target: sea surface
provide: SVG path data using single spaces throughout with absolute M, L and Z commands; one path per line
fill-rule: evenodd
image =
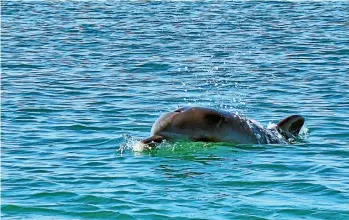
M 208 219 L 349 219 L 349 2 L 341 1 L 95 1 L 6 1 L 1 1 L 1 66 L 2 77 L 1 126 L 1 219 Z M 201 143 L 168 143 L 155 150 L 135 153 L 132 146 L 139 140 L 148 136 L 153 122 L 163 113 L 186 105 L 205 106 L 234 112 L 268 126 L 291 114 L 302 114 L 307 121 L 296 143 L 275 145 L 249 145 Z

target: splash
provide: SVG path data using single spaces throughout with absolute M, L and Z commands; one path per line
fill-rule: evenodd
M 287 143 L 279 132 L 277 132 L 275 128 L 276 126 L 269 123 L 267 127 L 265 128 L 263 125 L 256 121 L 252 119 L 253 120 L 247 120 L 248 124 L 249 128 L 250 127 L 257 138 L 258 143 L 261 144 L 273 144 L 280 143 L 287 144 Z
M 309 130 L 306 126 L 306 124 L 304 124 L 300 131 L 298 136 L 295 138 L 291 138 L 287 141 L 290 143 L 297 143 L 297 142 L 308 138 L 309 134 Z M 267 129 L 271 130 L 275 130 L 277 125 L 277 124 L 270 122 L 269 122 L 267 126 Z M 283 138 L 280 133 L 276 132 L 277 136 L 278 134 L 279 139 L 283 139 Z
M 130 152 L 136 155 L 139 155 L 145 153 L 149 153 L 153 154 L 153 153 L 166 155 L 167 154 L 171 155 L 174 152 L 178 153 L 195 152 L 200 152 L 205 151 L 210 148 L 212 148 L 217 145 L 217 143 L 203 142 L 186 142 L 180 141 L 171 143 L 166 141 L 164 141 L 161 143 L 157 145 L 155 149 L 148 149 L 147 145 L 140 143 L 141 139 L 133 137 L 130 135 L 123 135 L 124 141 L 124 143 L 120 146 L 121 147 L 117 150 L 122 154 L 126 152 Z
M 126 151 L 129 151 L 140 150 L 140 139 L 130 136 L 132 135 L 125 134 L 123 135 L 124 141 L 124 143 L 120 146 L 119 150 L 120 154 L 122 154 Z
M 277 125 L 277 124 L 270 122 L 269 122 L 267 126 L 267 129 L 275 129 Z
M 125 134 L 124 136 L 123 134 L 124 142 L 120 147 L 118 151 L 122 154 L 125 152 L 129 151 L 135 153 L 145 152 L 151 150 L 148 145 L 141 143 L 141 139 L 130 136 L 132 135 Z M 169 147 L 169 144 L 165 141 L 158 145 L 157 145 L 156 149 L 167 147 Z
M 209 67 L 199 72 L 198 73 L 195 69 L 184 66 L 174 71 L 176 73 L 173 77 L 181 76 L 177 81 L 176 86 L 181 93 L 177 93 L 177 97 L 184 101 L 185 105 L 202 106 L 206 106 L 231 111 L 237 109 L 242 112 L 246 112 L 249 108 L 244 101 L 247 93 L 246 89 L 244 85 L 240 86 L 239 82 L 238 72 L 232 73 L 226 71 L 225 67 L 217 66 L 212 64 L 212 66 L 206 65 Z M 196 78 L 194 82 L 185 77 L 182 77 L 184 72 L 189 75 Z
M 302 139 L 307 139 L 309 135 L 309 130 L 306 125 L 307 124 L 304 124 L 299 133 L 299 138 Z

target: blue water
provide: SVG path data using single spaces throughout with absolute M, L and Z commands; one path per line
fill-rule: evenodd
M 280 1 L 184 2 L 103 1 L 99 2 L 59 1 L 2 1 L 2 30 L 1 63 L 2 67 L 1 142 L 1 215 L 3 219 L 338 219 L 349 219 L 349 2 L 284 2 Z M 132 145 L 139 139 L 148 137 L 152 124 L 160 114 L 184 105 L 207 106 L 237 112 L 266 126 L 292 114 L 302 114 L 306 119 L 306 125 L 298 142 L 293 145 L 248 145 L 185 143 L 174 143 L 149 152 L 132 152 Z

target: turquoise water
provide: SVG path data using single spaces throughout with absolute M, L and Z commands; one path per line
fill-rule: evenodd
M 1 197 L 2 219 L 345 219 L 349 218 L 349 2 L 274 2 L 258 1 L 208 2 L 111 2 L 45 1 L 25 2 L 2 1 L 2 76 Z M 207 106 L 237 112 L 266 126 L 292 114 L 302 114 L 307 120 L 299 141 L 293 145 L 250 145 L 183 143 L 168 144 L 154 151 L 138 153 L 132 151 L 133 144 L 138 140 L 148 136 L 152 124 L 160 114 L 185 105 Z

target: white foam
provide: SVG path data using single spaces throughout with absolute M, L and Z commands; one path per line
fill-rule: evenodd
M 267 126 L 267 129 L 275 129 L 277 125 L 277 124 L 270 122 L 269 122 Z
M 302 138 L 307 138 L 309 134 L 309 130 L 305 124 L 304 124 L 299 133 L 299 136 Z
M 142 152 L 148 149 L 148 145 L 145 144 L 139 141 L 140 142 L 138 142 L 132 146 L 132 150 L 135 152 Z

